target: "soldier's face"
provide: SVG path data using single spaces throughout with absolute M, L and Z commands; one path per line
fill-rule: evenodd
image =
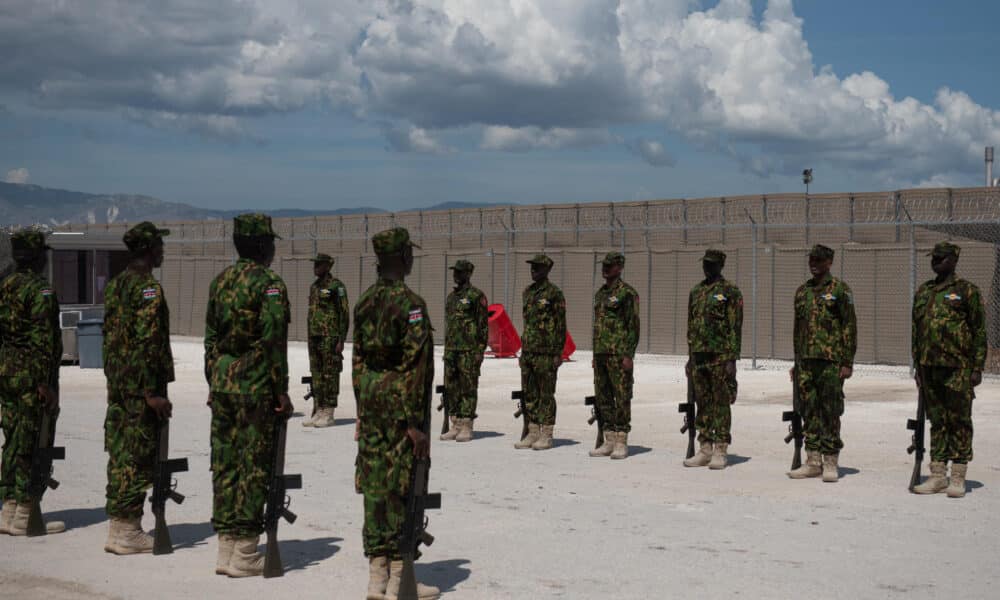
M 273 238 L 266 242 L 266 244 L 264 248 L 265 252 L 264 260 L 264 264 L 269 267 L 272 263 L 275 255 L 276 249 L 275 243 Z
M 470 278 L 470 274 L 468 272 L 459 270 L 453 270 L 453 280 L 455 284 L 459 286 L 464 285 L 469 282 Z
M 809 256 L 809 269 L 811 274 L 815 277 L 820 277 L 824 276 L 829 272 L 832 265 L 832 259 L 820 258 L 821 257 Z
M 623 266 L 617 263 L 609 264 L 602 264 L 602 275 L 606 280 L 610 280 L 618 278 L 620 276 L 623 269 Z
M 946 276 L 954 272 L 957 265 L 957 257 L 950 254 L 946 256 L 932 256 L 931 266 L 933 271 L 938 275 Z
M 538 282 L 543 280 L 547 277 L 551 267 L 546 265 L 535 263 L 531 263 L 531 277 L 534 282 Z
M 152 264 L 154 268 L 158 268 L 162 266 L 163 261 L 164 257 L 164 245 L 162 240 L 158 240 L 152 249 Z
M 318 278 L 322 277 L 329 273 L 331 267 L 330 263 L 324 262 L 315 262 L 314 265 L 314 275 Z
M 710 278 L 715 277 L 721 274 L 722 269 L 722 265 L 716 262 L 708 261 L 703 261 L 703 271 L 706 277 L 706 278 Z
M 402 258 L 403 260 L 404 273 L 406 276 L 410 275 L 414 263 L 414 259 L 413 250 L 411 246 L 406 246 L 403 252 Z

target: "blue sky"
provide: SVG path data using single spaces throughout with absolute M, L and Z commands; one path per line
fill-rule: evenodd
M 13 0 L 0 7 L 0 157 L 0 178 L 82 191 L 137 193 L 214 208 L 335 208 L 359 206 L 405 209 L 448 201 L 550 203 L 712 196 L 800 191 L 802 167 L 815 168 L 814 192 L 877 190 L 922 185 L 982 185 L 982 146 L 1000 143 L 1000 97 L 995 75 L 1000 4 L 965 1 L 799 1 L 696 3 L 683 0 L 538 0 L 515 11 L 508 0 L 378 0 L 362 15 L 349 0 L 192 3 L 188 0 L 135 1 L 123 8 L 110 0 L 91 0 L 73 8 L 52 0 Z

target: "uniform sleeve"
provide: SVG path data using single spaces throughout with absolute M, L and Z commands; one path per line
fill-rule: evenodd
M 433 348 L 431 342 L 431 326 L 426 307 L 419 304 L 413 304 L 405 315 L 405 329 L 401 341 L 401 358 L 396 368 L 398 377 L 397 381 L 404 419 L 409 427 L 422 428 L 428 399 L 426 395 L 427 388 L 428 367 L 430 371 L 429 377 L 433 377 Z
M 625 350 L 627 355 L 631 358 L 635 356 L 640 336 L 639 295 L 633 291 L 629 296 L 627 311 L 625 322 Z
M 800 354 L 803 348 L 803 337 L 805 333 L 804 328 L 805 324 L 798 314 L 798 306 L 800 301 L 800 297 L 804 292 L 801 286 L 797 289 L 793 299 L 793 356 L 796 361 L 800 358 Z
M 694 334 L 693 329 L 694 321 L 695 321 L 693 312 L 694 308 L 694 293 L 696 288 L 693 288 L 689 293 L 687 308 L 687 341 L 689 348 L 689 356 L 691 355 L 692 339 Z
M 744 302 L 742 294 L 740 290 L 734 286 L 730 291 L 730 297 L 731 301 L 728 306 L 728 320 L 730 327 L 729 332 L 728 349 L 724 360 L 739 360 L 741 354 L 742 342 L 742 331 L 744 315 Z
M 356 409 L 360 416 L 360 385 L 364 372 L 365 367 L 364 346 L 361 342 L 361 328 L 359 324 L 357 311 L 361 301 L 355 308 L 355 312 L 354 316 L 355 328 L 353 334 L 351 356 L 352 354 L 352 382 L 356 403 Z
M 265 289 L 259 316 L 261 335 L 254 343 L 254 353 L 261 357 L 269 367 L 269 375 L 273 395 L 287 393 L 288 389 L 287 337 L 290 314 L 287 290 L 284 282 L 280 280 L 268 282 Z
M 487 346 L 489 333 L 488 326 L 489 313 L 488 308 L 489 304 L 485 294 L 480 294 L 477 304 L 477 343 L 480 352 L 484 352 Z
M 912 363 L 914 367 L 918 367 L 919 355 L 918 350 L 920 342 L 919 338 L 919 333 L 918 320 L 919 316 L 917 310 L 918 299 L 923 292 L 924 288 L 922 285 L 914 295 L 911 308 L 911 351 Z
M 968 316 L 968 326 L 970 331 L 972 344 L 970 350 L 970 363 L 973 370 L 980 371 L 984 370 L 987 353 L 987 336 L 985 322 L 985 313 L 979 288 L 970 285 L 969 302 L 970 308 Z
M 561 352 L 565 343 L 567 329 L 566 316 L 566 303 L 564 295 L 561 290 L 556 290 L 553 300 L 556 312 L 554 322 L 555 330 L 554 334 L 559 343 L 559 352 Z
M 841 366 L 853 368 L 853 363 L 857 348 L 857 327 L 856 316 L 852 290 L 845 284 L 843 285 L 842 306 L 842 345 L 843 353 L 841 357 Z
M 57 346 L 61 346 L 61 337 L 57 341 L 58 325 L 58 304 L 53 290 L 46 284 L 42 286 L 32 286 L 28 292 L 26 306 L 28 318 L 31 320 L 32 332 L 29 338 L 29 347 L 26 356 L 45 357 L 36 361 L 28 361 L 28 370 L 32 381 L 43 382 L 53 386 L 57 381 L 57 377 L 59 362 L 56 358 Z M 53 324 L 53 313 L 56 317 Z
M 211 386 L 213 366 L 218 358 L 218 339 L 216 317 L 217 319 L 216 304 L 216 280 L 213 280 L 210 286 L 208 303 L 206 311 L 206 320 L 204 338 L 204 345 L 205 349 L 204 358 L 204 371 L 207 383 Z
M 157 369 L 163 363 L 160 359 L 164 346 L 169 346 L 169 332 L 162 327 L 161 313 L 165 308 L 162 288 L 157 282 L 153 284 L 135 288 L 142 297 L 135 299 L 134 305 L 139 307 L 134 318 L 134 327 L 132 333 L 136 347 L 139 351 L 136 363 L 136 385 L 143 391 L 152 394 L 156 392 L 157 382 L 162 380 L 163 376 Z
M 335 290 L 336 297 L 335 301 L 337 302 L 339 310 L 339 315 L 337 336 L 339 341 L 345 342 L 349 328 L 350 322 L 350 312 L 348 296 L 346 286 L 339 281 Z

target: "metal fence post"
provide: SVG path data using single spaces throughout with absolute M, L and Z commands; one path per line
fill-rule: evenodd
M 752 277 L 751 300 L 752 304 L 751 317 L 752 321 L 751 344 L 752 347 L 751 352 L 752 357 L 751 366 L 752 369 L 757 369 L 758 346 L 758 262 L 757 225 L 749 211 L 746 211 L 747 216 L 751 223 L 752 266 Z

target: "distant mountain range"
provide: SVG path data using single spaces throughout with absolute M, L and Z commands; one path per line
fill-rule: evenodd
M 72 223 L 92 223 L 136 222 L 146 220 L 157 222 L 172 221 L 193 221 L 219 219 L 229 219 L 246 210 L 217 210 L 202 208 L 183 203 L 164 201 L 150 196 L 123 194 L 94 194 L 49 188 L 28 184 L 14 184 L 0 182 L 0 225 L 26 225 L 38 223 L 54 226 Z M 272 217 L 303 217 L 308 216 L 388 212 L 382 209 L 366 207 L 325 210 L 277 209 L 267 211 Z M 476 207 L 495 206 L 500 204 L 480 204 L 460 202 L 444 202 L 421 210 L 441 210 Z

